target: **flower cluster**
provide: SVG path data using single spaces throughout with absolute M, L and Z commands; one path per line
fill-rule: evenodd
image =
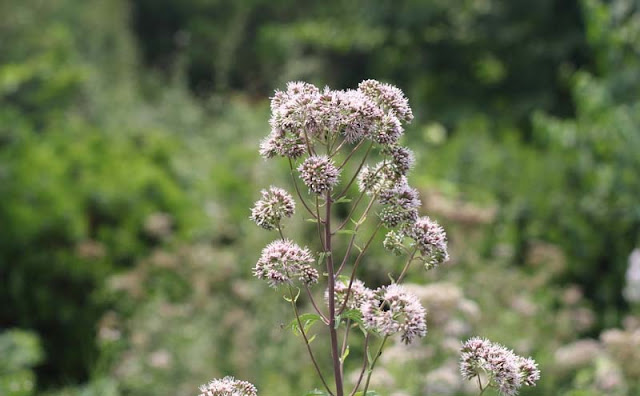
M 408 102 L 408 100 L 400 89 L 392 85 L 379 82 L 375 80 L 365 80 L 359 84 L 358 89 L 377 103 L 390 113 L 398 117 L 401 121 L 410 122 L 413 120 L 413 114 Z
M 402 254 L 404 250 L 404 246 L 403 244 L 404 240 L 404 236 L 402 233 L 395 230 L 392 230 L 387 233 L 383 242 L 383 247 L 387 250 L 398 256 Z
M 204 385 L 199 386 L 202 393 L 198 396 L 257 396 L 257 390 L 254 385 L 246 381 L 237 380 L 230 376 L 228 376 L 221 379 L 215 379 Z
M 416 246 L 421 253 L 426 265 L 427 269 L 434 267 L 449 260 L 449 256 L 447 248 L 447 240 L 445 231 L 438 223 L 432 220 L 428 216 L 423 216 L 413 223 L 407 224 L 403 227 L 403 233 L 414 241 Z
M 336 130 L 341 132 L 345 139 L 349 143 L 354 143 L 370 136 L 371 132 L 377 130 L 383 121 L 384 113 L 371 99 L 358 90 L 349 90 L 345 91 L 334 91 L 333 96 L 334 100 L 333 105 L 334 117 L 337 121 L 333 123 Z
M 286 240 L 279 240 L 271 243 L 262 250 L 262 254 L 255 267 L 253 272 L 256 277 L 267 280 L 270 286 L 274 288 L 282 284 L 291 283 L 295 277 L 305 284 L 317 283 L 319 276 L 318 271 L 311 266 L 315 260 L 307 248 L 301 248 L 293 242 Z
M 310 191 L 317 194 L 332 190 L 334 186 L 338 184 L 340 171 L 335 166 L 331 160 L 326 156 L 309 156 L 298 168 L 301 178 Z
M 417 297 L 407 292 L 403 287 L 396 284 L 392 284 L 387 286 L 376 289 L 373 293 L 373 297 L 364 302 L 360 308 L 362 313 L 365 327 L 369 330 L 374 331 L 382 335 L 387 336 L 400 332 L 402 341 L 406 344 L 410 343 L 417 337 L 423 337 L 427 334 L 426 318 L 426 311 L 419 301 Z
M 485 339 L 474 337 L 465 342 L 462 346 L 461 351 L 460 370 L 463 378 L 469 380 L 483 373 L 488 375 L 490 380 L 488 385 L 497 388 L 501 394 L 508 396 L 517 395 L 520 387 L 524 385 L 534 386 L 540 377 L 540 372 L 535 361 L 530 358 L 524 358 L 517 355 L 512 351 L 501 345 Z
M 413 166 L 415 162 L 415 158 L 413 152 L 409 149 L 405 147 L 395 145 L 384 148 L 386 149 L 382 152 L 386 155 L 390 156 L 391 162 L 390 164 L 391 170 L 397 177 L 406 176 L 409 171 Z
M 380 218 L 385 226 L 391 228 L 396 227 L 406 222 L 415 222 L 418 218 L 418 208 L 421 204 L 419 197 L 418 191 L 410 187 L 405 177 L 402 177 L 396 185 L 389 189 L 384 190 L 380 192 L 379 199 L 380 203 L 385 206 L 380 213 Z
M 363 303 L 373 298 L 373 291 L 365 286 L 365 285 L 362 281 L 355 279 L 351 285 L 351 289 L 349 292 L 349 279 L 345 280 L 337 280 L 334 287 L 335 299 L 335 307 L 336 311 L 341 309 L 347 297 L 347 291 L 349 294 L 345 309 L 351 310 L 356 309 L 360 309 Z M 325 290 L 325 300 L 328 301 L 329 295 L 328 290 Z
M 325 142 L 341 134 L 347 143 L 355 143 L 366 138 L 384 146 L 395 145 L 404 132 L 401 122 L 409 122 L 414 118 L 407 99 L 399 88 L 373 80 L 362 81 L 357 90 L 331 90 L 327 88 L 321 91 L 312 84 L 301 82 L 289 82 L 286 91 L 277 91 L 271 101 L 272 115 L 270 121 L 271 131 L 269 135 L 260 145 L 260 154 L 267 159 L 278 156 L 296 159 L 307 153 L 312 154 L 313 139 Z
M 368 195 L 378 194 L 383 190 L 393 187 L 394 183 L 393 178 L 390 178 L 388 168 L 385 163 L 381 162 L 372 166 L 364 165 L 358 174 L 357 181 L 360 192 L 364 192 Z
M 261 190 L 262 199 L 257 201 L 252 209 L 250 218 L 259 226 L 267 230 L 272 230 L 279 227 L 280 222 L 283 217 L 290 217 L 294 214 L 295 208 L 295 202 L 290 194 L 284 190 L 276 187 L 270 187 L 270 190 Z

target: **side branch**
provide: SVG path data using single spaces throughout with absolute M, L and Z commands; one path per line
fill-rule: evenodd
M 343 303 L 338 313 L 340 314 L 345 310 L 350 294 L 355 277 L 356 271 L 360 262 L 366 251 L 369 247 L 374 238 L 381 227 L 383 223 L 379 222 L 376 228 L 367 242 L 365 246 L 361 251 L 357 257 L 353 268 L 348 287 Z
M 289 159 L 290 172 L 292 179 L 293 183 L 298 197 L 307 211 L 313 218 L 317 220 L 318 218 L 316 214 L 312 211 L 305 201 L 300 192 L 298 187 L 297 182 L 293 173 L 293 164 L 290 158 Z
M 294 312 L 301 334 L 303 338 L 309 354 L 317 373 L 329 395 L 334 396 L 326 382 L 319 367 L 315 358 L 312 350 L 307 336 L 302 323 L 300 317 L 296 304 L 294 295 L 290 285 L 289 288 L 290 299 Z
M 366 160 L 373 146 L 373 141 L 369 146 L 363 158 L 353 176 L 349 182 L 343 190 L 337 197 L 338 197 L 338 199 L 344 196 L 350 187 L 356 179 Z M 345 162 L 341 165 L 341 169 L 346 163 L 346 159 Z M 347 161 L 350 157 L 350 155 L 347 159 Z

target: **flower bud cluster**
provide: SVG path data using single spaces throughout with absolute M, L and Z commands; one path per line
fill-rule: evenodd
M 403 233 L 414 241 L 415 245 L 420 252 L 427 268 L 430 269 L 449 260 L 449 256 L 447 248 L 447 240 L 445 231 L 438 223 L 432 220 L 427 216 L 423 216 L 413 223 L 407 224 L 403 227 Z
M 359 191 L 371 195 L 377 194 L 386 189 L 392 188 L 394 184 L 394 180 L 391 176 L 389 169 L 384 162 L 380 162 L 372 166 L 364 165 L 358 174 L 357 180 Z
M 254 385 L 246 381 L 237 380 L 230 376 L 228 376 L 221 379 L 215 379 L 204 385 L 199 386 L 202 393 L 198 396 L 257 396 L 257 390 Z
M 319 276 L 318 271 L 311 266 L 315 260 L 307 248 L 301 248 L 296 244 L 288 240 L 279 240 L 271 243 L 262 250 L 262 254 L 255 267 L 253 272 L 256 277 L 267 280 L 270 286 L 275 288 L 281 284 L 290 283 L 296 278 L 305 284 L 317 283 Z
M 301 178 L 310 191 L 317 194 L 332 190 L 334 186 L 338 184 L 340 171 L 335 166 L 332 160 L 325 156 L 309 156 L 298 168 Z
M 365 286 L 365 285 L 362 281 L 355 279 L 351 285 L 351 289 L 349 292 L 349 279 L 345 280 L 337 280 L 334 287 L 335 299 L 335 307 L 336 311 L 340 310 L 345 301 L 348 292 L 349 294 L 346 306 L 346 310 L 360 309 L 363 303 L 373 298 L 373 291 Z M 328 290 L 325 290 L 325 300 L 328 304 L 329 295 Z
M 390 166 L 391 170 L 396 177 L 406 176 L 411 169 L 412 169 L 415 162 L 415 158 L 413 152 L 406 147 L 396 145 L 387 147 L 383 150 L 384 154 L 389 156 L 391 160 Z
M 426 311 L 419 301 L 417 297 L 407 292 L 403 287 L 396 284 L 392 284 L 387 286 L 376 289 L 373 293 L 373 297 L 365 301 L 360 308 L 363 316 L 364 325 L 366 329 L 376 332 L 382 335 L 387 336 L 400 332 L 402 341 L 406 344 L 410 343 L 417 337 L 423 337 L 427 334 L 426 317 Z
M 387 233 L 383 242 L 383 247 L 387 250 L 398 256 L 404 252 L 404 236 L 402 233 L 395 230 L 392 230 Z
M 540 372 L 535 361 L 530 358 L 524 358 L 517 355 L 512 351 L 501 345 L 482 338 L 474 337 L 463 343 L 461 348 L 460 371 L 463 378 L 469 380 L 484 373 L 488 375 L 490 379 L 488 386 L 492 386 L 498 389 L 505 396 L 517 395 L 521 385 L 535 386 L 540 377 Z
M 359 84 L 358 89 L 373 100 L 380 105 L 387 111 L 394 114 L 399 120 L 406 122 L 411 122 L 413 119 L 413 114 L 408 102 L 408 100 L 400 89 L 392 85 L 379 82 L 375 80 L 365 80 Z
M 294 214 L 295 208 L 295 202 L 292 196 L 284 190 L 273 186 L 266 190 L 261 190 L 262 199 L 257 201 L 251 211 L 250 219 L 254 221 L 257 225 L 267 230 L 272 230 L 278 228 L 282 217 L 290 217 Z
M 381 210 L 380 215 L 382 222 L 386 227 L 393 228 L 407 222 L 415 222 L 418 218 L 418 209 L 421 204 L 418 191 L 408 185 L 407 178 L 403 176 L 397 184 L 391 188 L 381 191 L 379 197 L 379 202 L 386 206 Z

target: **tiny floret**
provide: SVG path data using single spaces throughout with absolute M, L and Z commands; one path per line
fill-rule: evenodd
M 416 246 L 420 252 L 424 261 L 427 269 L 433 268 L 449 260 L 449 256 L 447 248 L 447 238 L 444 229 L 436 222 L 432 220 L 427 216 L 423 216 L 414 223 L 406 224 L 403 228 L 405 235 L 414 240 Z
M 305 284 L 317 283 L 319 276 L 318 271 L 311 266 L 315 260 L 307 248 L 302 248 L 291 241 L 287 240 L 279 240 L 271 243 L 262 250 L 262 254 L 255 267 L 253 272 L 256 277 L 267 280 L 270 286 L 275 288 L 286 283 L 292 283 L 295 278 Z
M 267 230 L 272 230 L 278 228 L 282 217 L 290 217 L 294 214 L 295 208 L 295 202 L 292 196 L 283 189 L 271 186 L 268 190 L 261 190 L 262 199 L 258 200 L 252 209 L 250 218 L 259 226 Z
M 254 385 L 246 381 L 236 380 L 234 377 L 228 376 L 221 379 L 215 379 L 204 385 L 201 385 L 199 389 L 202 393 L 198 396 L 257 396 L 257 390 Z
M 336 168 L 331 159 L 326 156 L 311 156 L 304 161 L 298 168 L 301 178 L 310 191 L 317 194 L 332 190 L 334 186 L 338 185 L 340 171 Z
M 363 316 L 364 325 L 366 329 L 382 335 L 387 336 L 400 332 L 402 341 L 406 344 L 413 342 L 416 337 L 423 337 L 427 334 L 426 317 L 426 311 L 416 296 L 407 292 L 403 287 L 396 284 L 392 284 L 387 286 L 379 288 L 373 292 L 373 297 L 364 302 L 360 308 Z
M 522 385 L 534 386 L 541 376 L 537 365 L 533 359 L 520 357 L 512 351 L 501 345 L 482 338 L 474 337 L 463 343 L 461 348 L 460 371 L 464 379 L 470 380 L 482 374 L 486 374 L 490 379 L 490 383 L 486 385 L 497 388 L 502 395 L 509 396 L 517 395 Z

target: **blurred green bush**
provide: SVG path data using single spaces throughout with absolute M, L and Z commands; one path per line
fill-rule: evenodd
M 289 79 L 304 79 L 342 89 L 368 77 L 390 80 L 407 91 L 418 118 L 406 135 L 419 160 L 413 178 L 421 188 L 427 208 L 449 226 L 456 265 L 438 273 L 437 298 L 429 303 L 431 339 L 411 365 L 386 364 L 385 371 L 406 375 L 405 391 L 418 393 L 451 380 L 452 333 L 459 338 L 472 334 L 488 335 L 535 357 L 542 363 L 543 383 L 527 394 L 595 395 L 603 391 L 597 380 L 613 372 L 621 384 L 617 391 L 633 395 L 633 373 L 620 369 L 635 364 L 633 359 L 606 352 L 593 364 L 560 371 L 555 350 L 583 336 L 597 336 L 604 327 L 619 327 L 630 309 L 620 296 L 627 256 L 640 242 L 640 134 L 640 78 L 638 9 L 631 0 L 601 1 L 409 1 L 301 3 L 297 8 L 284 1 L 115 1 L 29 0 L 0 3 L 0 270 L 0 387 L 20 381 L 23 396 L 46 390 L 48 396 L 194 394 L 197 386 L 215 376 L 234 374 L 276 394 L 297 394 L 314 386 L 300 345 L 283 330 L 287 316 L 249 276 L 258 253 L 271 236 L 252 227 L 247 217 L 259 186 L 288 184 L 288 170 L 261 162 L 255 147 L 268 130 L 266 96 Z M 370 284 L 384 280 L 397 263 L 372 255 Z M 304 239 L 314 232 L 303 223 L 289 230 Z M 423 275 L 409 274 L 420 289 Z M 465 392 L 457 381 L 453 392 Z

